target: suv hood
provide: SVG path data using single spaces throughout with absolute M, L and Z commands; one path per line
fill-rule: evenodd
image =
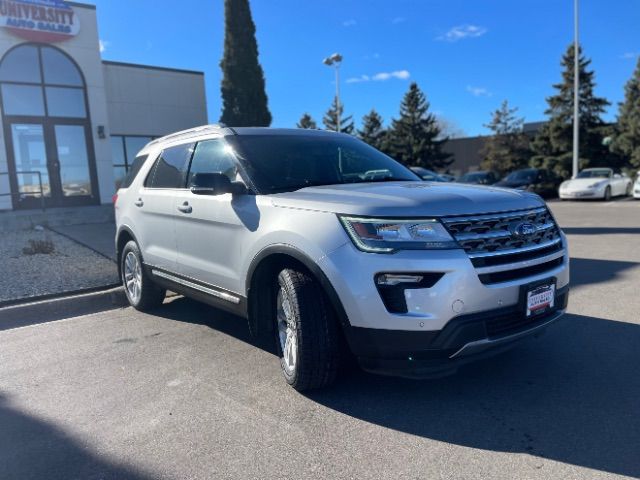
M 435 182 L 386 182 L 384 183 L 370 183 L 348 184 L 308 187 L 296 191 L 270 195 L 273 205 L 279 207 L 303 209 L 353 215 L 395 217 L 423 217 L 488 213 L 538 207 L 545 204 L 539 197 L 531 193 L 492 187 Z

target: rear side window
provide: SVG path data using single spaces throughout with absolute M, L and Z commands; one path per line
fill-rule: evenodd
M 194 143 L 191 143 L 168 148 L 163 151 L 157 160 L 152 170 L 147 178 L 145 186 L 151 188 L 184 188 L 186 173 L 191 156 L 194 150 Z
M 128 188 L 131 184 L 137 175 L 147 159 L 149 155 L 143 155 L 135 158 L 131 164 L 128 171 L 121 184 L 119 188 Z

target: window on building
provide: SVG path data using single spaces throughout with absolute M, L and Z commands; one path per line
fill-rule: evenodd
M 84 83 L 80 71 L 66 55 L 54 48 L 46 46 L 23 45 L 12 50 L 4 57 L 0 66 L 0 82 L 2 82 L 0 93 L 3 102 L 5 115 L 28 116 L 42 116 L 87 119 Z
M 155 137 L 149 136 L 132 136 L 114 135 L 110 137 L 116 190 L 122 186 L 123 180 L 131 168 L 135 158 L 140 150 Z

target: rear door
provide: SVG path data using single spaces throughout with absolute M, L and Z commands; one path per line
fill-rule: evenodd
M 177 271 L 177 247 L 175 231 L 175 220 L 176 212 L 175 203 L 177 194 L 185 189 L 185 181 L 188 164 L 194 149 L 194 143 L 189 143 L 167 148 L 162 151 L 148 175 L 143 186 L 133 200 L 139 221 L 136 230 L 143 257 L 146 264 L 172 272 Z
M 199 142 L 196 147 L 187 176 L 187 189 L 177 192 L 176 203 L 176 235 L 178 247 L 178 259 L 179 273 L 188 278 L 194 279 L 211 287 L 238 293 L 242 292 L 244 287 L 238 271 L 238 259 L 242 257 L 242 245 L 246 235 L 250 235 L 257 227 L 258 215 L 254 195 L 233 195 L 229 193 L 221 195 L 194 195 L 189 189 L 196 173 L 223 173 L 232 181 L 241 180 L 237 164 L 230 148 L 221 137 Z

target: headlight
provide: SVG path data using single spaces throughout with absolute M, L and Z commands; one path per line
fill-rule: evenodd
M 460 247 L 437 219 L 407 219 L 399 220 L 395 219 L 363 218 L 344 216 L 339 216 L 341 222 L 357 248 L 365 252 L 386 253 L 392 253 L 398 250 L 454 249 Z

